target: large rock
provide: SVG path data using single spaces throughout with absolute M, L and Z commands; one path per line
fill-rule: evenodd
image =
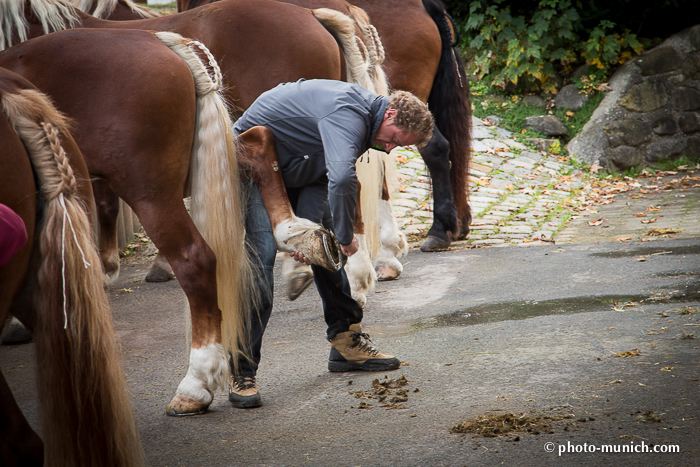
M 608 137 L 608 141 L 612 148 L 624 145 L 629 146 L 637 146 L 651 139 L 651 130 L 650 126 L 641 120 L 633 119 L 627 119 L 623 120 L 615 121 L 603 128 Z
M 684 140 L 677 139 L 662 139 L 649 145 L 645 159 L 649 162 L 655 163 L 661 161 L 675 158 L 675 157 L 680 155 L 684 150 L 686 145 Z
M 585 94 L 578 89 L 575 85 L 569 84 L 562 88 L 557 95 L 554 101 L 554 106 L 558 108 L 570 109 L 575 110 L 580 109 L 584 105 L 588 98 Z
M 542 97 L 535 95 L 528 95 L 523 97 L 523 102 L 529 105 L 535 106 L 538 107 L 546 107 L 546 101 Z
M 652 122 L 652 129 L 655 134 L 662 136 L 666 136 L 673 135 L 677 132 L 678 126 L 676 122 L 672 116 L 668 115 L 662 115 Z
M 687 56 L 683 64 L 682 70 L 684 75 L 689 79 L 693 80 L 697 80 L 700 76 L 700 51 L 695 53 Z
M 527 117 L 525 121 L 525 127 L 541 133 L 548 136 L 558 136 L 565 135 L 567 131 L 566 127 L 556 116 L 548 115 L 538 116 Z
M 655 110 L 664 106 L 668 100 L 668 98 L 665 87 L 660 80 L 652 80 L 642 82 L 633 86 L 625 96 L 620 100 L 620 105 L 629 111 L 640 112 L 647 112 Z
M 680 69 L 683 63 L 683 59 L 675 49 L 669 46 L 663 47 L 656 48 L 636 59 L 636 63 L 640 68 L 643 76 L 647 76 L 660 74 Z
M 700 160 L 700 137 L 694 136 L 695 137 L 688 138 L 685 150 L 685 154 L 689 159 L 694 160 Z
M 688 111 L 700 109 L 700 91 L 689 87 L 679 87 L 672 93 L 672 105 L 674 109 L 681 111 Z
M 700 117 L 697 113 L 693 112 L 686 112 L 679 117 L 678 124 L 681 129 L 684 133 L 689 134 L 700 131 Z
M 638 148 L 627 146 L 622 146 L 609 150 L 608 152 L 601 160 L 603 166 L 623 171 L 639 165 L 643 162 L 643 151 Z

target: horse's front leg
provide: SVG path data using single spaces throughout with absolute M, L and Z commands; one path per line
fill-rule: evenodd
M 348 258 L 345 268 L 350 285 L 352 298 L 356 300 L 361 307 L 365 307 L 367 300 L 367 294 L 371 292 L 375 289 L 377 278 L 375 270 L 373 266 L 365 235 L 365 227 L 363 219 L 361 204 L 361 184 L 358 180 L 357 201 L 353 228 L 359 243 L 359 248 L 357 252 Z
M 279 250 L 286 252 L 301 251 L 312 263 L 333 271 L 339 270 L 342 265 L 342 257 L 339 244 L 333 233 L 313 222 L 295 216 L 288 198 L 280 170 L 274 145 L 274 137 L 271 131 L 264 127 L 254 127 L 238 136 L 244 150 L 238 151 L 238 164 L 240 169 L 255 182 L 261 193 L 265 207 L 268 213 Z
M 443 250 L 449 247 L 454 235 L 458 234 L 457 214 L 451 190 L 449 153 L 450 149 L 449 143 L 440 132 L 437 127 L 435 127 L 430 141 L 420 152 L 431 174 L 433 193 L 433 224 L 429 230 L 427 236 L 420 248 L 423 252 Z

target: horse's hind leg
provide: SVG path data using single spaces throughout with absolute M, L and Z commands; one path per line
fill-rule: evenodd
M 429 230 L 425 241 L 421 246 L 421 251 L 436 251 L 448 248 L 452 240 L 452 236 L 457 234 L 457 213 L 455 208 L 451 190 L 449 153 L 450 149 L 449 143 L 440 132 L 437 127 L 434 127 L 433 135 L 430 141 L 420 152 L 431 174 L 433 191 L 433 224 Z
M 191 415 L 204 413 L 213 400 L 214 392 L 225 384 L 228 365 L 221 338 L 221 327 L 222 313 L 218 306 L 216 274 L 216 256 L 197 229 L 184 206 L 181 193 L 160 193 L 152 198 L 157 199 L 157 204 L 136 202 L 131 205 L 154 244 L 170 263 L 180 285 L 188 299 L 190 309 L 192 334 L 191 340 L 190 364 L 187 374 L 178 387 L 176 395 L 167 408 L 168 415 Z
M 39 467 L 43 466 L 44 450 L 43 443 L 39 437 L 32 429 L 18 406 L 2 373 L 0 373 L 0 457 L 3 461 L 3 466 L 35 466 Z
M 99 228 L 99 254 L 104 269 L 106 286 L 113 283 L 119 275 L 120 267 L 117 236 L 117 221 L 119 213 L 119 198 L 111 189 L 105 180 L 94 180 L 92 184 L 97 212 L 97 217 Z

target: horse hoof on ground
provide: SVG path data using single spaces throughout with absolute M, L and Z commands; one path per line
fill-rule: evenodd
M 159 253 L 154 260 L 150 267 L 145 279 L 146 282 L 164 282 L 173 279 L 175 276 L 169 263 L 163 255 Z
M 154 264 L 149 270 L 145 278 L 145 282 L 165 282 L 170 280 L 175 277 L 174 272 L 165 270 L 159 267 L 155 267 Z
M 203 414 L 207 411 L 208 405 L 205 405 L 201 402 L 189 397 L 181 395 L 176 395 L 166 408 L 166 414 L 169 416 L 186 416 L 199 415 Z
M 431 252 L 445 250 L 449 248 L 451 241 L 447 239 L 443 239 L 435 236 L 428 236 L 423 243 L 420 248 L 421 251 L 426 252 Z
M 3 345 L 14 345 L 27 343 L 32 341 L 33 337 L 31 333 L 25 328 L 17 318 L 13 317 L 10 323 L 2 330 L 1 340 Z
M 377 274 L 377 281 L 385 281 L 398 279 L 402 272 L 402 268 L 396 268 L 395 265 L 385 264 L 379 265 L 376 270 Z

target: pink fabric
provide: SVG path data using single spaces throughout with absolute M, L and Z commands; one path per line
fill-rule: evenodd
M 16 214 L 13 210 L 3 204 L 0 204 L 0 267 L 6 264 L 14 255 L 27 241 L 27 234 L 24 222 L 20 216 Z

